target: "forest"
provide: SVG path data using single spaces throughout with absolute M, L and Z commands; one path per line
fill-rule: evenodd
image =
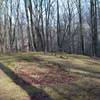
M 99 45 L 100 39 L 99 31 L 100 27 L 100 1 L 98 0 L 48 0 L 1 0 L 0 13 L 0 51 L 3 53 L 15 52 L 22 51 L 34 51 L 55 52 L 62 52 L 80 54 L 94 56 L 99 56 L 100 54 L 100 43 Z
M 0 100 L 100 100 L 100 0 L 0 0 Z

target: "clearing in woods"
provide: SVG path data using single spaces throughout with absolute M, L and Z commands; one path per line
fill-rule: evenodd
M 31 52 L 29 53 L 21 53 L 9 55 L 1 55 L 0 58 L 0 100 L 100 100 L 100 59 L 95 58 L 91 58 L 86 56 L 66 54 L 65 53 L 59 54 L 49 54 L 45 55 L 42 53 Z

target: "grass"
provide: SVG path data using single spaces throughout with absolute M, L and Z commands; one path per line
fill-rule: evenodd
M 24 99 L 30 100 L 34 100 L 32 99 L 39 100 L 87 100 L 100 100 L 100 59 L 97 59 L 91 58 L 87 56 L 78 55 L 61 53 L 52 54 L 50 53 L 46 55 L 43 54 L 45 53 L 39 52 L 31 52 L 27 53 L 21 53 L 6 55 L 1 55 L 0 58 L 0 100 L 26 100 Z

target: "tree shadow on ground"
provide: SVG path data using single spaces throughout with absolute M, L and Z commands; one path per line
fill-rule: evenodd
M 96 82 L 91 82 L 91 83 L 88 81 L 84 81 L 82 82 L 79 84 L 80 83 L 76 84 L 78 83 L 72 83 L 68 85 L 66 91 L 65 92 L 61 92 L 60 89 L 54 87 L 53 90 L 54 90 L 60 95 L 65 98 L 63 99 L 66 100 L 100 100 L 100 85 L 95 83 Z
M 53 62 L 52 60 L 51 62 L 48 62 L 49 65 L 49 63 L 52 64 L 52 66 L 55 66 L 61 69 L 60 69 L 68 72 L 71 72 L 71 70 L 78 70 L 79 72 L 72 72 L 72 73 L 80 74 L 85 76 L 91 77 L 91 78 L 97 78 L 97 79 L 100 79 L 100 72 L 98 70 L 96 71 L 92 69 L 90 69 L 91 67 L 88 68 L 87 69 L 83 67 L 80 67 L 79 65 L 74 65 L 72 63 L 69 63 L 69 62 L 63 62 L 61 63 L 61 62 Z M 80 72 L 80 73 L 79 72 Z M 83 72 L 83 73 L 82 73 Z
M 20 56 L 16 57 L 18 61 L 22 61 L 31 62 L 40 62 L 44 61 L 42 58 L 34 56 L 30 56 L 24 57 L 22 56 L 18 57 Z
M 46 92 L 41 89 L 35 88 L 37 87 L 32 86 L 32 84 L 26 81 L 22 78 L 16 74 L 16 73 L 6 66 L 1 63 L 0 64 L 0 68 L 7 76 L 8 74 L 8 78 L 9 76 L 13 81 L 13 82 L 19 86 L 24 90 L 26 91 L 30 98 L 30 100 L 53 100 L 47 95 L 49 94 L 44 93 Z
M 100 72 L 96 71 L 92 69 L 89 69 L 92 67 L 87 68 L 83 67 L 81 67 L 78 65 L 74 65 L 70 62 L 65 61 L 67 62 L 63 61 L 60 62 L 56 61 L 51 61 L 53 60 L 49 61 L 45 60 L 37 56 L 38 57 L 34 56 L 30 56 L 32 57 L 22 57 L 18 58 L 20 57 L 16 58 L 21 61 L 30 62 L 34 62 L 38 64 L 38 67 L 44 67 L 50 65 L 48 64 L 52 64 L 52 66 L 56 66 L 56 67 L 61 69 L 62 70 L 69 72 L 71 69 L 85 72 L 83 73 L 79 73 L 85 76 L 88 76 L 93 77 L 99 79 L 100 77 Z M 79 74 L 78 72 L 77 74 Z
M 17 61 L 19 62 L 23 62 L 24 61 L 25 62 L 38 64 L 38 67 L 42 68 L 43 66 L 43 68 L 47 66 L 45 65 L 52 64 L 52 62 L 49 62 L 49 61 L 37 56 L 29 56 L 25 57 L 21 56 L 22 57 L 16 57 Z

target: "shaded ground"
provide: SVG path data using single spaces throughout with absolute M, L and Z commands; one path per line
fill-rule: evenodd
M 7 67 L 2 64 L 0 64 L 0 68 L 7 76 L 8 74 L 8 77 L 12 79 L 15 84 L 19 86 L 24 90 L 25 90 L 30 97 L 28 97 L 32 100 L 52 100 L 50 98 L 44 91 L 33 86 L 32 85 L 32 84 L 17 74 L 13 71 L 11 70 Z
M 0 57 L 0 100 L 100 100 L 100 60 L 98 59 L 88 57 L 79 55 L 58 54 L 51 54 L 45 55 L 42 53 L 21 53 L 17 54 L 9 55 L 4 55 Z
M 24 67 L 28 65 L 25 63 L 18 63 L 23 66 L 25 66 L 19 69 L 21 70 L 17 70 L 17 74 L 19 75 L 31 83 L 38 85 L 46 85 L 48 86 L 58 84 L 62 84 L 69 83 L 73 81 L 77 80 L 77 77 L 69 74 L 64 71 L 59 69 L 60 68 L 55 68 L 57 67 L 49 64 L 44 66 L 47 66 L 44 68 L 38 68 L 38 66 L 34 65 L 31 67 L 26 67 L 26 68 Z

